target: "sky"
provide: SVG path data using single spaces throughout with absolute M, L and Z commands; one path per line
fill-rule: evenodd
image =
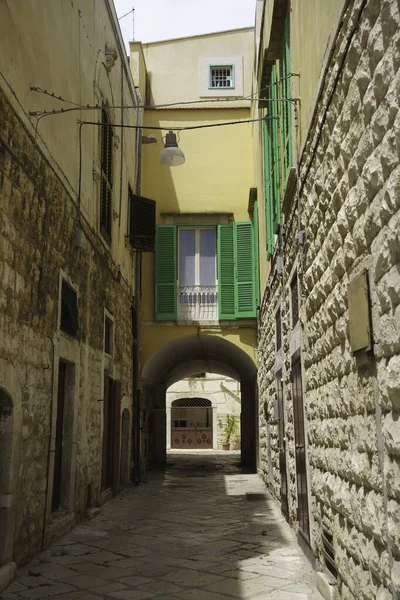
M 255 11 L 255 0 L 114 0 L 118 18 L 135 7 L 135 41 L 150 42 L 226 30 L 254 25 Z M 133 34 L 132 13 L 119 21 L 124 39 L 125 44 L 132 40 Z

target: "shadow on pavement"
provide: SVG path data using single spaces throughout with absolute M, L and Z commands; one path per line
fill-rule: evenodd
M 212 600 L 229 599 L 308 600 L 320 598 L 314 587 L 314 572 L 299 550 L 293 533 L 281 515 L 278 507 L 257 475 L 245 473 L 240 469 L 239 454 L 204 451 L 191 454 L 169 453 L 166 471 L 149 471 L 146 482 L 137 487 L 129 487 L 118 497 L 106 504 L 96 518 L 79 526 L 19 571 L 16 580 L 3 595 L 4 600 L 47 598 L 62 600 L 133 600 L 151 598 L 161 600 Z

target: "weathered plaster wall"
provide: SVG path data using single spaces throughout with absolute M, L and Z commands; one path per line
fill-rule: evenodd
M 400 394 L 400 212 L 399 119 L 398 100 L 400 88 L 399 11 L 396 1 L 350 2 L 337 38 L 317 108 L 317 115 L 302 158 L 300 173 L 300 228 L 306 230 L 306 242 L 303 249 L 297 243 L 297 211 L 293 208 L 285 224 L 284 275 L 279 278 L 273 265 L 261 312 L 260 344 L 261 352 L 259 373 L 262 463 L 262 473 L 278 498 L 280 483 L 277 443 L 277 428 L 274 416 L 275 382 L 275 346 L 274 310 L 281 301 L 283 329 L 283 363 L 290 517 L 296 527 L 296 476 L 294 452 L 292 396 L 290 378 L 290 359 L 296 334 L 290 330 L 289 296 L 287 287 L 293 267 L 298 266 L 301 303 L 300 318 L 306 429 L 308 435 L 309 489 L 311 516 L 311 545 L 321 561 L 321 525 L 331 531 L 339 575 L 338 592 L 344 600 L 388 600 L 400 594 L 400 518 L 400 443 L 399 430 Z M 347 283 L 365 267 L 368 271 L 372 313 L 373 355 L 355 358 L 350 349 L 347 292 Z M 355 25 L 355 32 L 347 49 L 346 44 Z M 340 76 L 338 70 L 343 58 Z

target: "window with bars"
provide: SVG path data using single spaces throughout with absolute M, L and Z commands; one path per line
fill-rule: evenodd
M 111 242 L 112 218 L 112 173 L 113 163 L 112 156 L 113 134 L 107 109 L 103 108 L 101 112 L 102 119 L 101 134 L 101 178 L 100 201 L 100 229 L 103 236 L 110 245 Z
M 210 88 L 234 88 L 233 65 L 227 66 L 210 66 Z
M 299 304 L 298 281 L 298 276 L 296 271 L 292 278 L 290 285 L 291 297 L 291 306 L 292 328 L 294 328 L 299 320 Z

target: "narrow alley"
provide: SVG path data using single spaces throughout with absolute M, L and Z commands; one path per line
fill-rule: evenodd
M 278 507 L 257 475 L 244 473 L 239 466 L 239 452 L 194 452 L 186 455 L 176 451 L 169 454 L 167 470 L 149 472 L 147 481 L 138 487 L 131 487 L 104 506 L 94 519 L 84 522 L 20 570 L 15 580 L 0 597 L 4 600 L 55 598 L 59 600 L 141 600 L 149 599 L 220 600 L 228 598 L 282 600 L 317 600 L 322 597 L 315 590 L 315 573 L 297 545 L 294 533 L 281 515 Z

